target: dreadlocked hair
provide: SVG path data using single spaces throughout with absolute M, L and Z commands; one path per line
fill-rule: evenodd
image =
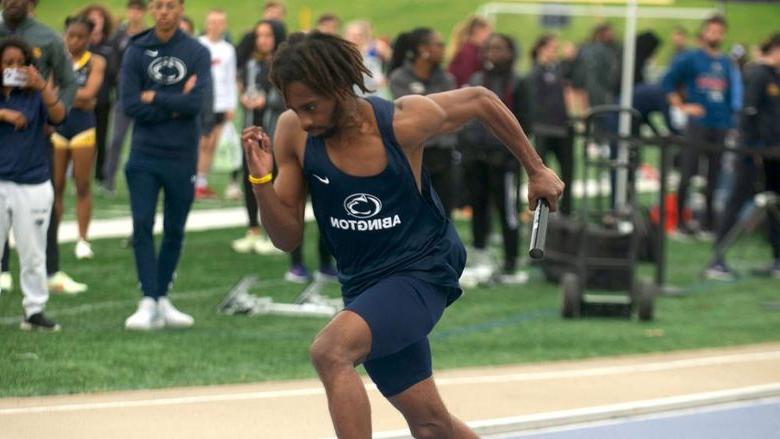
M 361 53 L 355 45 L 337 36 L 316 31 L 306 34 L 300 32 L 290 35 L 287 41 L 280 45 L 273 59 L 269 75 L 271 83 L 285 95 L 285 90 L 290 83 L 298 81 L 310 88 L 317 94 L 337 99 L 356 95 L 355 87 L 364 93 L 370 92 L 364 81 L 364 75 L 371 76 L 371 72 L 364 66 Z

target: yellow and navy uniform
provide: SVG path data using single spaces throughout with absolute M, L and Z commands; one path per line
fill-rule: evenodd
M 96 120 L 94 111 L 72 108 L 68 114 L 64 122 L 58 128 L 51 138 L 53 146 L 58 149 L 94 148 L 96 143 Z M 93 54 L 87 50 L 80 59 L 74 61 L 73 68 L 74 74 L 79 88 L 85 87 L 90 74 Z

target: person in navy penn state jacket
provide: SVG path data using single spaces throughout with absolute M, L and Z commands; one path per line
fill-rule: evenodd
M 126 320 L 125 329 L 140 330 L 157 329 L 163 327 L 191 327 L 195 321 L 192 317 L 177 310 L 167 297 L 182 248 L 185 224 L 193 199 L 200 129 L 198 116 L 204 106 L 211 87 L 210 56 L 208 49 L 179 29 L 179 23 L 184 11 L 184 0 L 156 0 L 150 5 L 155 22 L 154 27 L 133 37 L 123 59 L 121 71 L 120 99 L 127 115 L 135 120 L 130 156 L 125 171 L 129 190 L 133 222 L 133 246 L 137 271 L 143 295 L 137 311 Z M 160 189 L 164 192 L 164 229 L 159 254 L 155 254 L 152 232 Z

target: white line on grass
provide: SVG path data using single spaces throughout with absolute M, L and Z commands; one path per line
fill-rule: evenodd
M 668 361 L 663 361 L 641 364 L 594 368 L 578 370 L 566 370 L 485 376 L 436 379 L 437 385 L 442 386 L 516 382 L 521 381 L 538 381 L 589 376 L 604 376 L 679 369 L 774 360 L 780 359 L 780 351 L 749 353 L 715 356 Z M 164 398 L 129 401 L 117 401 L 74 404 L 67 404 L 16 408 L 0 409 L 0 415 L 26 414 L 126 408 L 133 407 L 159 406 L 246 400 L 299 397 L 325 394 L 321 387 L 242 393 L 233 393 L 197 396 Z M 365 387 L 371 391 L 375 391 L 376 387 L 367 382 Z

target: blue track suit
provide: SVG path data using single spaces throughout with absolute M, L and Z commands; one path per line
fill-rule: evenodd
M 123 58 L 121 76 L 120 100 L 127 116 L 135 120 L 130 157 L 125 170 L 129 189 L 133 221 L 133 244 L 138 275 L 144 296 L 158 298 L 167 294 L 180 256 L 186 220 L 194 197 L 194 187 L 200 131 L 198 116 L 205 103 L 205 97 L 211 88 L 210 55 L 207 48 L 178 30 L 168 42 L 162 44 L 151 29 L 134 37 Z M 161 189 L 164 193 L 164 230 L 159 256 L 156 255 L 152 233 L 158 197 Z M 183 86 L 192 75 L 197 75 L 196 87 L 188 93 L 183 93 Z M 141 102 L 142 91 L 155 90 L 155 97 L 151 105 Z
M 441 202 L 432 187 L 429 175 L 423 170 L 420 191 L 408 160 L 395 138 L 393 127 L 394 103 L 373 97 L 366 99 L 371 103 L 385 148 L 388 163 L 384 171 L 377 175 L 368 177 L 355 177 L 340 171 L 330 160 L 322 138 L 308 137 L 303 169 L 319 228 L 336 260 L 346 309 L 356 313 L 364 319 L 370 328 L 372 337 L 371 351 L 364 365 L 370 376 L 384 395 L 390 397 L 431 376 L 431 356 L 427 336 L 448 306 L 462 294 L 458 281 L 464 267 L 466 256 L 464 246 L 444 212 Z

